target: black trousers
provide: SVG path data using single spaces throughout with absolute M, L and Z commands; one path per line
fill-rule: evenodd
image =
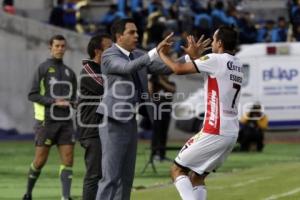
M 80 141 L 81 145 L 85 150 L 85 154 L 84 156 L 86 169 L 86 173 L 84 178 L 83 187 L 83 200 L 95 200 L 98 188 L 98 183 L 102 176 L 101 160 L 102 156 L 101 149 L 101 142 L 99 138 L 89 138 Z
M 156 120 L 153 121 L 153 130 L 151 144 L 151 148 L 152 152 L 151 156 L 158 155 L 159 155 L 160 159 L 164 159 L 166 154 L 166 150 L 165 149 L 167 144 L 168 132 L 170 120 L 171 116 L 170 113 L 167 113 L 162 116 L 162 119 Z
M 240 144 L 240 150 L 245 152 L 250 151 L 250 148 L 251 144 L 255 144 L 256 146 L 256 151 L 260 152 L 263 150 L 264 146 L 264 133 L 261 129 L 257 127 L 253 127 L 246 125 L 245 124 L 241 130 L 240 128 L 239 134 L 238 141 Z

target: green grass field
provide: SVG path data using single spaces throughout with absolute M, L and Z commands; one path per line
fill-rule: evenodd
M 300 200 L 300 144 L 268 144 L 263 153 L 233 153 L 218 172 L 210 175 L 207 180 L 208 200 L 273 200 L 277 199 L 284 200 Z M 5 200 L 20 199 L 25 191 L 27 170 L 33 157 L 34 146 L 32 142 L 0 142 L 0 200 Z M 160 163 L 156 163 L 158 174 L 153 173 L 150 166 L 143 175 L 141 172 L 148 158 L 149 151 L 148 144 L 140 141 L 136 169 L 136 174 L 132 196 L 132 200 L 153 200 L 157 199 L 170 200 L 181 200 L 172 184 L 169 177 L 169 168 L 172 163 L 166 162 Z M 39 200 L 55 200 L 60 199 L 60 184 L 58 176 L 59 159 L 55 146 L 51 153 L 47 164 L 44 168 L 33 194 L 34 199 Z M 77 144 L 76 149 L 72 192 L 74 199 L 81 199 L 82 179 L 84 173 L 83 154 L 81 147 Z M 172 151 L 168 153 L 168 157 L 173 158 L 177 153 Z

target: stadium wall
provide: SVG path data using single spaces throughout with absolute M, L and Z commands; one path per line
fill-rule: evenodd
M 27 99 L 27 94 L 29 90 L 34 72 L 40 63 L 46 59 L 49 55 L 48 47 L 47 44 L 50 37 L 55 34 L 62 34 L 67 38 L 69 50 L 67 52 L 64 61 L 69 66 L 78 74 L 81 66 L 81 59 L 86 58 L 85 49 L 89 39 L 89 37 L 85 36 L 69 31 L 51 26 L 30 19 L 9 15 L 0 11 L 0 61 L 1 59 L 0 76 L 0 128 L 5 129 L 15 128 L 21 133 L 25 133 L 32 132 L 33 120 L 32 118 L 33 114 L 32 105 Z

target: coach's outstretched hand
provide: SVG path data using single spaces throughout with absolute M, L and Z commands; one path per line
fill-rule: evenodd
M 167 53 L 172 44 L 173 44 L 172 37 L 174 33 L 172 31 L 169 35 L 164 38 L 165 39 L 161 41 L 157 46 L 157 52 L 159 53 L 163 52 L 161 53 Z
M 185 53 L 189 55 L 192 60 L 193 58 L 193 60 L 198 58 L 207 50 L 211 48 L 210 43 L 211 45 L 211 39 L 209 38 L 208 37 L 205 41 L 204 39 L 204 35 L 202 35 L 196 43 L 194 36 L 190 35 L 188 36 L 187 37 L 187 47 L 181 46 L 181 47 L 185 52 Z

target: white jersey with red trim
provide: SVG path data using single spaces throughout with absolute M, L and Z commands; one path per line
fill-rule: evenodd
M 224 135 L 229 136 L 237 136 L 239 128 L 238 115 L 238 106 L 243 76 L 242 67 L 238 58 L 226 53 L 221 54 L 211 53 L 213 54 L 208 54 L 194 61 L 196 68 L 200 73 L 205 72 L 204 96 L 205 104 L 205 117 L 202 132 L 210 134 Z

